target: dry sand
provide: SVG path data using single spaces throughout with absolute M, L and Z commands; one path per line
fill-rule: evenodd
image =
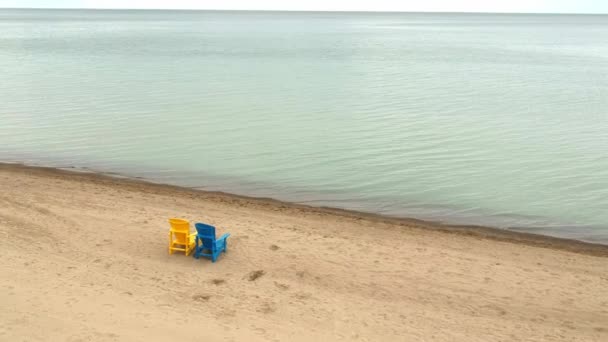
M 604 247 L 478 228 L 454 228 L 409 220 L 394 220 L 336 210 L 318 209 L 215 193 L 209 193 L 94 175 L 0 164 L 0 304 L 0 340 L 9 341 L 479 341 L 608 341 L 608 249 Z M 229 251 L 216 263 L 167 253 L 168 217 L 178 217 L 215 224 L 219 233 L 230 232 Z

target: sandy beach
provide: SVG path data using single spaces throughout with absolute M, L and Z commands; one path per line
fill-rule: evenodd
M 2 260 L 0 267 L 0 341 L 358 341 L 608 341 L 608 247 L 475 227 L 451 227 L 411 220 L 399 220 L 330 209 L 312 208 L 273 201 L 198 191 L 91 174 L 0 164 L 0 245 Z M 215 224 L 219 234 L 230 231 L 229 250 L 217 263 L 167 252 L 168 217 L 178 217 Z

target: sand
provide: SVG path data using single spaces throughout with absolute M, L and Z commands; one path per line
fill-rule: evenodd
M 485 341 L 608 341 L 608 247 L 568 241 L 501 232 L 483 228 L 442 226 L 413 220 L 397 220 L 337 210 L 308 208 L 274 201 L 203 192 L 94 175 L 2 164 L 0 168 L 0 299 L 0 341 Z M 217 263 L 167 253 L 168 217 L 178 217 L 215 224 L 219 234 L 230 231 L 229 250 Z

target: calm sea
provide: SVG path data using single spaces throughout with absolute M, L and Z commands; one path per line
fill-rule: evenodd
M 608 243 L 608 16 L 562 15 L 413 14 L 162 11 L 7 10 L 0 11 L 0 160 L 66 167 L 82 167 L 180 185 L 305 203 L 456 223 L 473 223 Z

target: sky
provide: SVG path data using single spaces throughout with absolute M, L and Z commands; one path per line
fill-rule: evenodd
M 441 12 L 505 12 L 528 13 L 608 13 L 608 0 L 0 0 L 0 7 L 19 8 L 112 8 L 123 9 L 127 8 L 150 9 L 216 9 L 239 10 L 302 10 L 325 11 L 388 11 Z

